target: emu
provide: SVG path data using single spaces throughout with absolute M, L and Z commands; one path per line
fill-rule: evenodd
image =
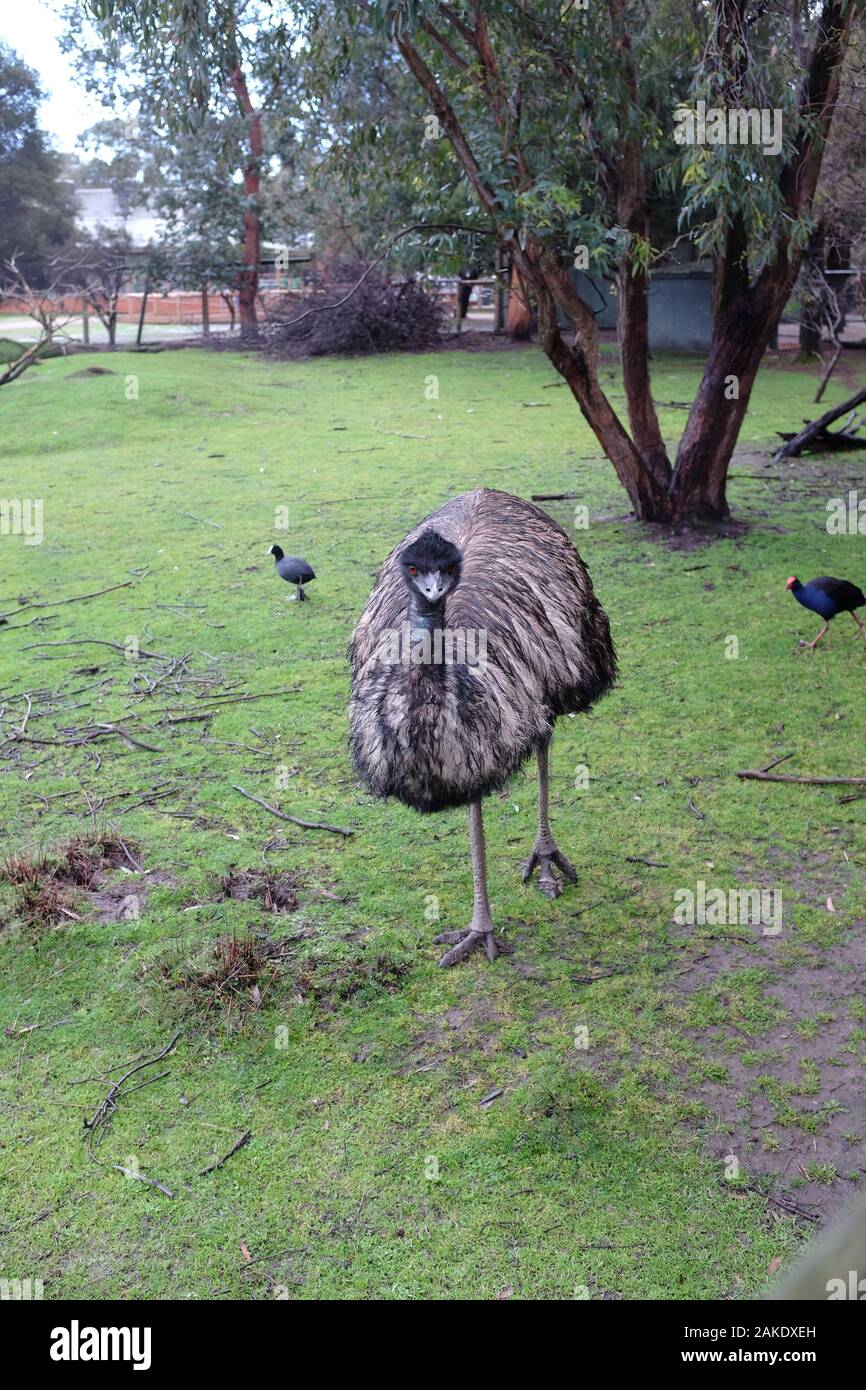
M 548 815 L 548 752 L 556 717 L 586 710 L 608 690 L 616 678 L 616 658 L 607 618 L 594 593 L 589 574 L 565 532 L 546 514 L 526 501 L 498 490 L 480 489 L 454 497 L 420 523 L 386 558 L 351 640 L 350 750 L 358 779 L 378 798 L 394 797 L 421 812 L 430 813 L 467 804 L 475 903 L 469 928 L 441 933 L 434 940 L 450 945 L 438 964 L 447 968 L 482 947 L 491 962 L 507 946 L 495 936 L 489 901 L 481 801 L 506 781 L 534 751 L 538 766 L 538 831 L 532 851 L 521 867 L 524 883 L 538 870 L 538 886 L 551 899 L 578 876 L 552 836 Z M 455 630 L 475 633 L 479 639 L 464 660 L 438 661 L 430 654 L 449 649 L 435 634 Z M 395 634 L 409 634 L 411 653 L 395 658 Z

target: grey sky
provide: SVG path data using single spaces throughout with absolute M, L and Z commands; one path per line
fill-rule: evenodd
M 69 61 L 61 52 L 56 40 L 62 25 L 50 5 L 40 0 L 5 0 L 0 7 L 0 39 L 14 49 L 24 61 L 38 73 L 46 96 L 40 111 L 41 126 L 50 133 L 58 150 L 72 151 L 81 132 L 106 114 L 99 103 L 91 99 L 72 78 Z

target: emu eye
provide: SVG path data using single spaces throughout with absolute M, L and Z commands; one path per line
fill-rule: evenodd
M 416 567 L 412 565 L 408 567 L 408 571 L 411 576 L 416 576 L 418 572 Z
M 456 571 L 456 565 L 453 564 L 447 567 L 447 573 L 452 576 Z

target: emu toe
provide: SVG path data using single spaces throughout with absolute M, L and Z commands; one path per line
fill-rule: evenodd
M 538 867 L 538 888 L 550 899 L 555 899 L 563 892 L 563 879 L 573 883 L 577 881 L 577 873 L 574 867 L 554 843 L 550 842 L 542 848 L 537 843 L 529 857 L 521 865 L 521 878 L 525 884 Z M 562 875 L 561 879 L 554 872 L 554 868 Z
M 438 963 L 440 967 L 447 968 L 457 963 L 474 951 L 483 948 L 489 961 L 494 961 L 499 954 L 511 954 L 513 949 L 499 937 L 495 937 L 491 923 L 489 930 L 472 928 L 442 932 L 433 939 L 435 944 L 450 944 L 453 948 L 442 955 Z

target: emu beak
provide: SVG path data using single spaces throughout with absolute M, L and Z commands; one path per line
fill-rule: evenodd
M 442 582 L 441 573 L 438 571 L 426 577 L 426 582 L 423 587 L 424 592 L 426 597 L 432 601 L 436 601 L 445 591 Z

